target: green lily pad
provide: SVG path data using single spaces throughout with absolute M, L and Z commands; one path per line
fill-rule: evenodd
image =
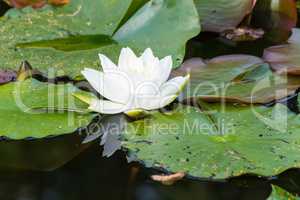
M 93 116 L 94 115 L 67 111 L 65 110 L 83 111 L 86 105 L 76 100 L 71 94 L 75 89 L 74 86 L 68 85 L 54 85 L 40 82 L 30 79 L 23 82 L 13 82 L 0 86 L 0 111 L 0 122 L 1 128 L 0 135 L 11 139 L 38 138 L 42 138 L 48 136 L 54 136 L 72 133 L 78 129 L 78 128 L 87 126 L 90 122 Z
M 251 12 L 256 0 L 234 0 L 230 1 L 224 0 L 194 0 L 196 6 L 200 17 L 203 30 L 206 31 L 221 32 L 226 30 L 233 29 L 243 20 L 243 18 Z
M 299 200 L 300 198 L 293 195 L 281 188 L 277 186 L 273 185 L 272 186 L 272 192 L 268 199 L 266 200 Z
M 229 55 L 227 56 L 221 56 L 207 61 L 199 59 L 192 59 L 185 62 L 182 67 L 172 72 L 174 76 L 190 73 L 191 77 L 189 85 L 185 89 L 183 95 L 181 96 L 181 100 L 189 100 L 200 99 L 212 102 L 223 100 L 229 102 L 258 103 L 267 103 L 271 101 L 280 99 L 294 93 L 300 86 L 300 79 L 293 76 L 281 76 L 274 73 L 269 69 L 269 65 L 262 62 L 262 60 L 256 57 L 244 55 Z
M 265 49 L 263 58 L 264 58 L 266 62 L 270 63 L 272 69 L 281 74 L 286 74 L 284 73 L 295 75 L 300 75 L 300 29 L 296 28 L 297 29 L 293 29 L 293 33 L 288 42 L 289 44 L 270 47 L 266 49 Z
M 34 79 L 30 79 L 14 83 L 14 91 L 21 91 L 15 93 L 15 97 L 16 101 L 20 100 L 25 109 L 31 111 L 29 110 L 47 109 L 47 111 L 72 111 L 82 113 L 88 112 L 88 104 L 84 103 L 73 96 L 74 93 L 81 94 L 87 96 L 94 96 L 90 93 L 78 89 L 73 85 L 69 83 L 65 84 L 51 84 L 43 83 Z
M 180 1 L 182 0 L 153 0 L 147 3 L 125 22 L 121 22 L 124 17 L 128 17 L 128 9 L 134 5 L 131 4 L 142 4 L 138 1 L 130 0 L 118 0 L 114 1 L 100 0 L 96 1 L 90 0 L 72 0 L 70 4 L 62 7 L 55 7 L 47 6 L 38 10 L 27 8 L 20 10 L 13 9 L 7 13 L 5 17 L 0 20 L 0 44 L 1 55 L 0 64 L 1 68 L 7 68 L 14 69 L 19 65 L 21 61 L 26 60 L 35 68 L 46 74 L 49 78 L 66 75 L 73 77 L 79 75 L 81 70 L 86 67 L 95 68 L 99 67 L 98 53 L 102 53 L 107 55 L 116 61 L 122 47 L 130 46 L 137 52 L 142 52 L 145 48 L 151 47 L 157 56 L 162 57 L 172 54 L 176 67 L 180 64 L 184 56 L 186 41 L 199 33 L 200 30 L 197 12 L 192 0 Z M 125 23 L 120 27 L 118 27 L 120 23 Z
M 237 176 L 244 174 L 257 174 L 263 176 L 272 176 L 294 167 L 300 167 L 300 140 L 299 127 L 300 117 L 289 110 L 284 105 L 278 104 L 274 108 L 266 107 L 229 105 L 223 106 L 219 104 L 205 104 L 200 102 L 201 111 L 195 107 L 185 106 L 180 106 L 175 111 L 164 113 L 154 111 L 150 117 L 140 120 L 128 123 L 124 132 L 122 145 L 128 152 L 129 156 L 144 163 L 148 167 L 161 168 L 171 172 L 184 172 L 193 177 L 220 179 Z

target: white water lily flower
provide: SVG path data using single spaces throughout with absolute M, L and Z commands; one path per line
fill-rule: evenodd
M 182 77 L 176 77 L 168 81 L 169 76 L 172 69 L 172 59 L 170 55 L 160 60 L 154 56 L 152 50 L 149 48 L 138 58 L 130 48 L 123 48 L 120 55 L 118 65 L 117 67 L 109 58 L 102 54 L 99 54 L 103 71 L 99 71 L 87 68 L 81 72 L 94 89 L 108 100 L 98 99 L 93 99 L 89 100 L 89 108 L 90 110 L 105 114 L 114 114 L 123 112 L 127 113 L 134 113 L 146 110 L 152 110 L 164 107 L 174 101 L 189 79 L 189 75 Z

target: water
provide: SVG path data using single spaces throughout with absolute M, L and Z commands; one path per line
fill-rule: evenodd
M 270 183 L 275 183 L 280 185 L 292 192 L 296 192 L 300 193 L 300 170 L 295 169 L 290 170 L 279 176 L 270 180 L 253 176 L 247 176 L 236 178 L 222 182 L 213 182 L 190 180 L 184 180 L 179 182 L 172 186 L 163 186 L 150 180 L 149 175 L 159 172 L 144 168 L 135 163 L 128 164 L 123 153 L 119 151 L 109 159 L 101 157 L 101 149 L 98 144 L 94 144 L 70 162 L 59 169 L 49 172 L 27 171 L 10 171 L 4 170 L 0 171 L 0 199 L 11 200 L 92 200 L 98 199 L 115 200 L 133 199 L 140 200 L 164 200 L 173 199 L 178 200 L 193 199 L 216 200 L 253 200 L 251 199 L 260 200 L 266 199 L 271 191 Z
M 27 172 L 0 171 L 0 199 L 13 200 L 77 200 L 112 199 L 110 200 L 139 199 L 143 200 L 168 199 L 199 199 L 246 199 L 254 194 L 256 195 L 257 199 L 262 199 L 267 196 L 270 190 L 270 186 L 264 181 L 258 181 L 259 184 L 251 184 L 252 181 L 257 181 L 255 178 L 248 178 L 249 182 L 238 186 L 234 183 L 213 183 L 193 181 L 183 181 L 173 186 L 163 186 L 153 182 L 147 178 L 149 174 L 153 173 L 152 171 L 140 168 L 135 164 L 127 164 L 125 157 L 122 152 L 118 152 L 111 159 L 102 158 L 100 148 L 96 143 L 95 145 L 84 152 L 69 163 L 62 167 L 51 172 Z

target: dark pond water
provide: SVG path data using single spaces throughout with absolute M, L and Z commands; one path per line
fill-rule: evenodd
M 171 199 L 180 200 L 191 199 L 214 200 L 254 200 L 266 199 L 271 191 L 270 183 L 278 184 L 292 192 L 296 192 L 300 193 L 300 170 L 290 170 L 279 176 L 270 180 L 253 176 L 248 176 L 236 178 L 222 182 L 214 182 L 186 180 L 181 181 L 172 186 L 163 186 L 153 182 L 147 177 L 155 172 L 148 169 L 145 169 L 136 164 L 128 164 L 122 152 L 119 152 L 109 159 L 101 157 L 101 151 L 98 144 L 94 144 L 70 162 L 59 169 L 49 172 L 12 171 L 0 170 L 0 199 L 7 200 L 91 200 L 99 199 L 112 200 L 124 200 L 128 199 L 145 200 L 166 200 Z M 43 152 L 46 157 L 48 152 Z

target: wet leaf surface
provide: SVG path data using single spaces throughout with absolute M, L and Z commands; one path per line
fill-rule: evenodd
M 154 112 L 151 117 L 130 123 L 129 122 L 123 135 L 123 147 L 128 150 L 128 154 L 132 156 L 143 163 L 148 167 L 161 168 L 168 171 L 175 172 L 185 172 L 191 176 L 200 178 L 223 179 L 230 177 L 246 174 L 257 174 L 263 176 L 272 176 L 280 173 L 290 168 L 299 167 L 300 163 L 299 148 L 299 142 L 300 138 L 298 126 L 300 117 L 288 110 L 284 105 L 278 104 L 273 108 L 251 106 L 225 105 L 199 103 L 202 111 L 194 107 L 184 106 L 180 106 L 174 112 L 166 113 Z

